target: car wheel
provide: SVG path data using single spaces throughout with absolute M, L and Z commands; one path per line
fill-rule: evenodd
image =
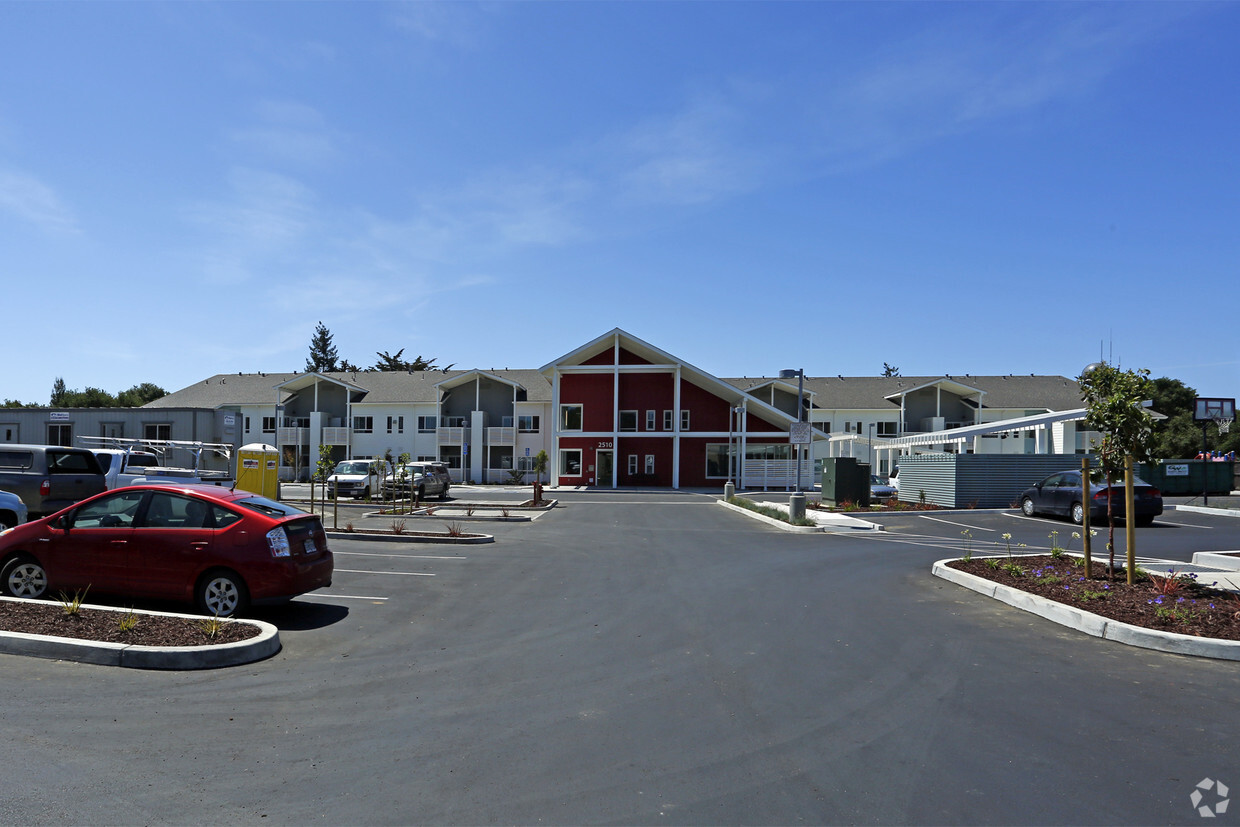
M 416 493 L 416 497 L 419 502 L 425 498 L 425 490 L 424 486 L 418 486 Z
M 448 496 L 449 487 L 445 484 L 442 489 L 439 495 L 439 499 L 446 500 Z
M 46 572 L 40 563 L 33 558 L 26 555 L 20 555 L 9 560 L 0 571 L 0 592 L 11 597 L 40 598 L 46 594 L 48 586 Z
M 224 618 L 236 616 L 248 607 L 249 597 L 244 581 L 234 572 L 223 570 L 217 570 L 208 573 L 201 578 L 196 589 L 196 602 L 199 610 L 210 616 Z
M 1070 514 L 1072 522 L 1078 525 L 1082 525 L 1084 521 L 1084 510 L 1081 503 L 1073 503 Z
M 1155 519 L 1153 515 L 1139 515 L 1135 518 L 1134 525 L 1140 527 L 1146 527 L 1151 526 Z
M 1034 503 L 1029 497 L 1024 497 L 1021 503 L 1021 509 L 1023 514 L 1030 517 L 1034 516 L 1035 512 Z

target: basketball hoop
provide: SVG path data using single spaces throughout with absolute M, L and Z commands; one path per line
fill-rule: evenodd
M 1234 420 L 1233 418 L 1219 416 L 1212 419 L 1217 428 L 1220 435 L 1225 435 L 1229 433 L 1230 426 Z

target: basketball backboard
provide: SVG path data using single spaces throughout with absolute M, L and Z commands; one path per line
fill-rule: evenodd
M 1194 414 L 1194 422 L 1208 422 L 1220 420 L 1234 420 L 1235 414 L 1235 398 L 1206 398 L 1195 399 Z

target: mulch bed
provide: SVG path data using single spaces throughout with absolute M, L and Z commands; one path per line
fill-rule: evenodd
M 132 629 L 122 632 L 121 621 L 128 613 L 80 608 L 74 615 L 67 614 L 62 606 L 0 600 L 0 631 L 15 632 L 120 644 L 159 646 L 190 646 L 213 645 L 243 641 L 259 635 L 261 631 L 256 625 L 221 621 L 214 637 L 206 631 L 212 622 L 212 618 L 191 619 L 142 614 L 135 614 L 137 621 Z
M 1092 565 L 1093 578 L 1086 580 L 1080 557 L 1062 556 L 1058 558 L 1044 555 L 957 560 L 947 563 L 948 567 L 1111 619 L 1154 630 L 1228 640 L 1240 640 L 1240 594 L 1213 588 L 1205 575 L 1138 571 L 1138 577 L 1132 585 L 1126 584 L 1126 574 L 1121 568 L 1112 579 L 1107 576 L 1107 559 L 1094 557 Z M 994 568 L 987 560 L 999 560 L 999 567 Z M 1004 568 L 1010 564 L 1015 570 Z

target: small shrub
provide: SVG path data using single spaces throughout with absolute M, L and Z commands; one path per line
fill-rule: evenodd
M 131 609 L 127 612 L 119 617 L 117 625 L 120 632 L 129 632 L 137 627 L 139 620 L 139 616 Z
M 216 616 L 210 618 L 194 622 L 207 638 L 213 640 L 221 634 L 230 621 Z
M 1094 600 L 1099 600 L 1104 599 L 1108 594 L 1104 591 L 1086 590 L 1078 593 L 1078 598 L 1083 602 L 1088 602 Z
M 1002 566 L 1003 570 L 1013 577 L 1023 577 L 1026 573 L 1023 568 L 1013 561 L 1010 561 Z
M 502 507 L 500 511 L 502 518 L 508 518 L 511 516 L 510 509 L 506 507 Z
M 391 530 L 394 535 L 403 535 L 405 530 L 406 522 L 405 520 L 393 520 L 391 524 Z
M 988 567 L 993 570 L 998 570 L 1000 567 L 1002 561 L 998 558 L 987 558 L 985 562 Z
M 347 521 L 345 527 L 344 531 L 349 532 L 354 532 L 354 525 L 351 521 Z
M 75 591 L 71 599 L 63 590 L 59 594 L 59 601 L 61 602 L 64 615 L 69 616 L 75 616 L 80 614 L 82 605 L 89 590 L 89 584 L 84 591 Z
M 466 510 L 467 516 L 471 517 L 475 515 L 476 506 L 473 504 L 467 504 Z
M 464 533 L 462 525 L 457 522 L 451 522 L 446 527 L 447 534 L 452 537 L 461 537 Z
M 426 516 L 434 516 L 435 512 L 436 512 L 437 508 L 433 506 L 427 506 L 424 512 Z

